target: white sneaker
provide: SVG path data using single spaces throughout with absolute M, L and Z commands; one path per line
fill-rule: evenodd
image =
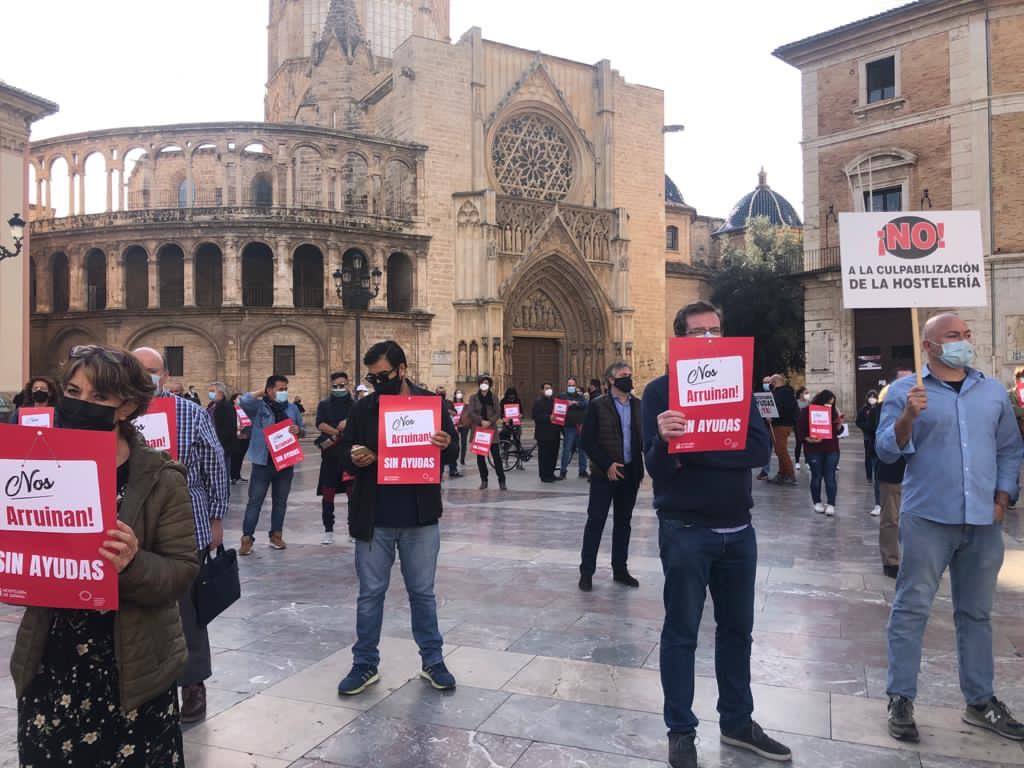
M 321 543 L 323 545 L 331 545 L 334 543 L 334 539 L 333 532 L 329 532 L 325 531 L 322 538 Z
M 876 517 L 880 516 L 881 511 L 881 507 L 879 505 L 875 505 L 871 511 L 871 513 L 870 511 L 871 516 Z
M 833 505 L 827 505 L 825 508 L 824 514 L 829 517 L 835 516 L 835 509 Z
M 825 512 L 825 505 L 821 503 L 816 503 L 812 506 L 815 512 L 820 514 Z
M 800 462 L 796 462 L 794 466 L 795 470 L 798 471 L 801 469 L 801 465 Z

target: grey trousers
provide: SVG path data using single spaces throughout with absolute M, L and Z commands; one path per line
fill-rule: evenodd
M 900 566 L 900 547 L 899 536 L 900 510 L 902 495 L 902 484 L 879 482 L 881 513 L 879 523 L 879 544 L 883 566 Z
M 188 654 L 186 664 L 177 683 L 182 686 L 194 685 L 202 682 L 212 676 L 212 663 L 209 639 L 207 627 L 199 625 L 196 619 L 196 608 L 193 601 L 193 591 L 191 587 L 179 600 L 179 606 Z

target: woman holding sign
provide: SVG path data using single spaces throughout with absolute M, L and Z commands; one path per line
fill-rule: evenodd
M 94 345 L 73 348 L 63 380 L 65 396 L 58 405 L 57 420 L 59 427 L 116 433 L 118 523 L 99 550 L 102 567 L 117 570 L 119 603 L 117 612 L 29 607 L 23 615 L 10 665 L 18 699 L 18 744 L 21 765 L 117 766 L 127 768 L 180 765 L 184 761 L 175 681 L 187 660 L 178 610 L 178 598 L 192 583 L 199 569 L 195 551 L 195 523 L 183 468 L 145 445 L 131 421 L 145 411 L 154 393 L 150 377 L 132 355 L 114 348 Z
M 843 420 L 836 407 L 834 394 L 828 390 L 823 390 L 812 399 L 810 406 L 800 413 L 798 434 L 804 439 L 806 459 L 811 470 L 810 489 L 814 511 L 830 517 L 834 516 L 837 491 L 837 481 L 836 476 L 840 455 L 838 436 L 842 430 Z M 824 480 L 827 504 L 821 504 L 821 486 Z
M 491 431 L 490 451 L 501 490 L 507 490 L 506 479 L 499 451 L 498 440 L 493 439 L 497 429 L 501 427 L 502 421 L 501 411 L 492 391 L 493 381 L 490 376 L 484 375 L 478 378 L 478 392 L 471 396 L 466 411 L 466 421 L 473 430 L 475 439 L 476 432 Z M 488 488 L 488 470 L 486 456 L 477 454 L 477 465 L 481 480 L 480 491 Z
M 26 383 L 24 390 L 20 394 L 20 401 L 17 408 L 12 412 L 9 418 L 9 424 L 20 424 L 19 416 L 22 409 L 37 408 L 54 408 L 60 396 L 60 391 L 56 381 L 48 377 L 35 377 Z

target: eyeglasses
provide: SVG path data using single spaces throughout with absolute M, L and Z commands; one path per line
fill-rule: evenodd
M 391 374 L 397 371 L 397 368 L 392 368 L 385 372 L 375 374 L 371 373 L 365 376 L 365 381 L 375 387 L 390 380 Z
M 721 327 L 716 326 L 714 327 L 707 327 L 691 328 L 687 329 L 685 336 L 690 337 L 719 337 L 722 333 Z
M 117 364 L 124 364 L 127 358 L 127 354 L 122 352 L 104 347 L 100 345 L 92 344 L 88 345 L 78 345 L 72 348 L 69 354 L 69 359 L 78 359 L 85 358 L 97 355 L 110 362 Z

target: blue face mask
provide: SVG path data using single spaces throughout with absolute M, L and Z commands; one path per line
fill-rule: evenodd
M 208 397 L 210 401 L 215 401 L 216 399 L 216 393 L 215 391 L 212 391 L 208 392 Z
M 567 389 L 568 394 L 575 394 L 576 390 L 576 386 L 568 386 Z
M 288 394 L 287 389 L 283 391 L 277 391 L 275 394 L 275 400 L 279 403 L 288 403 Z
M 770 383 L 763 383 L 762 387 L 765 392 L 770 391 L 771 387 Z
M 964 340 L 959 341 L 942 343 L 942 353 L 939 358 L 944 364 L 952 368 L 963 368 L 971 365 L 975 358 L 975 352 L 971 342 Z

